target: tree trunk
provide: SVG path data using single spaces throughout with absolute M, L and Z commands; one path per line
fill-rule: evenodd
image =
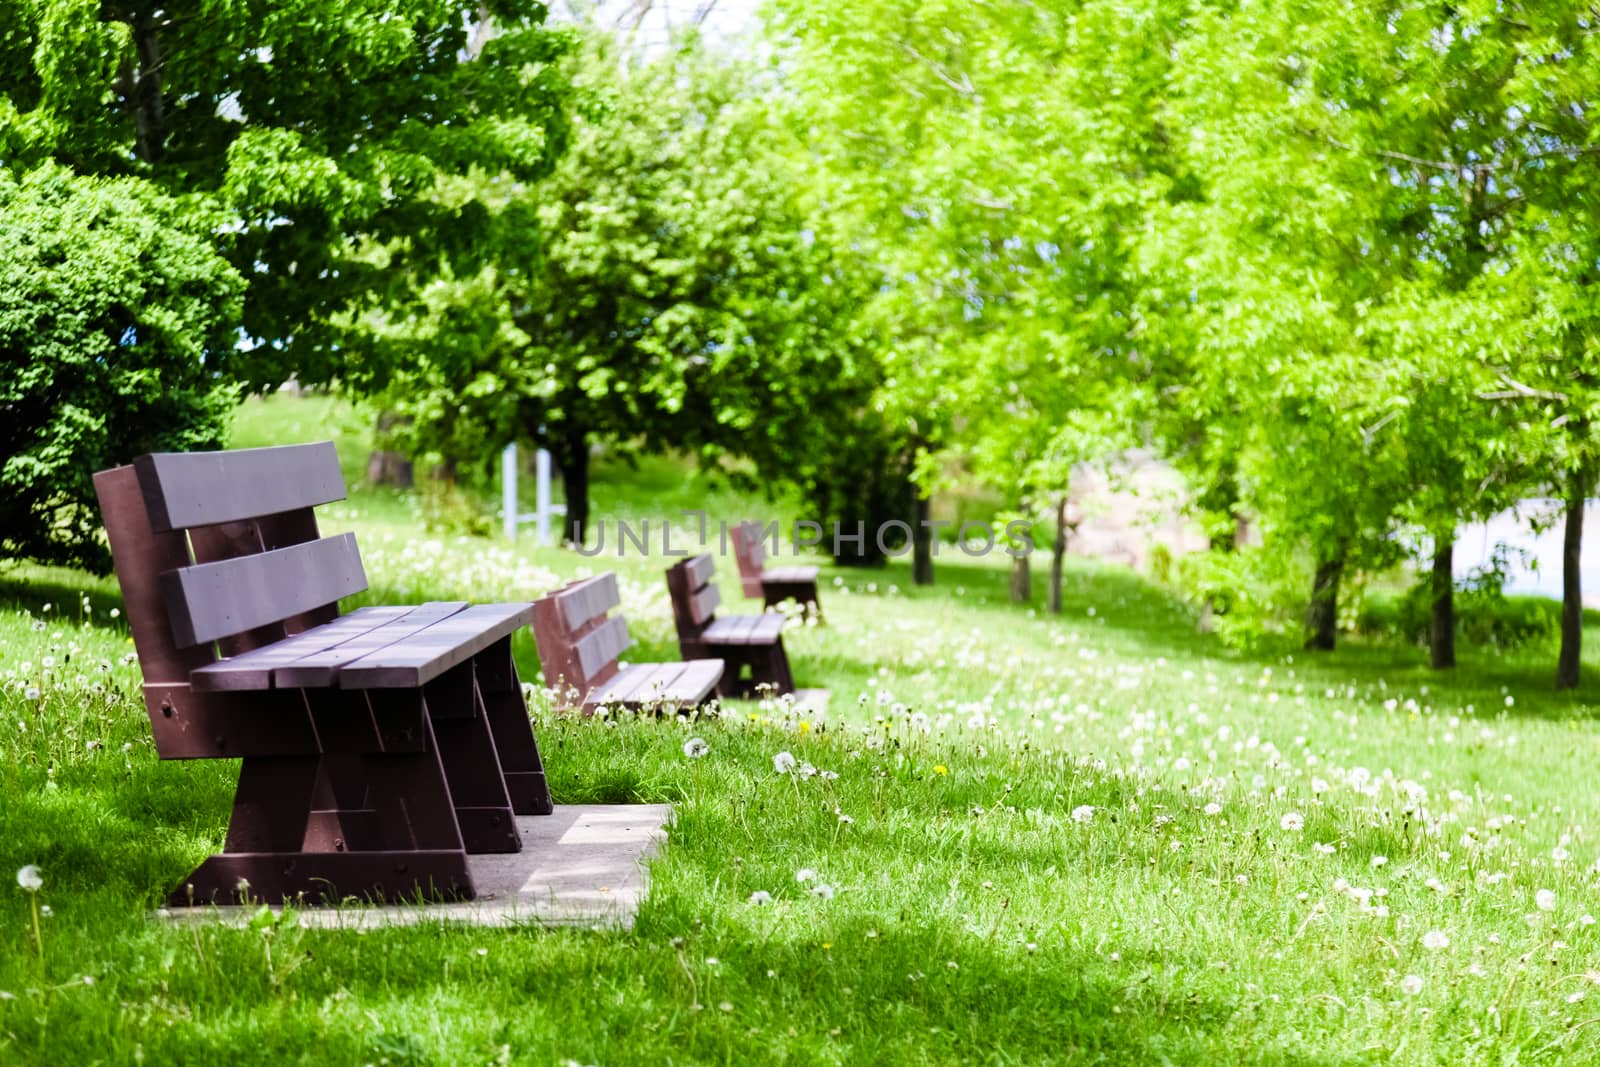
M 167 133 L 165 122 L 162 74 L 165 64 L 156 18 L 149 15 L 129 15 L 120 19 L 130 28 L 138 64 L 131 59 L 124 59 L 113 86 L 121 98 L 123 108 L 133 116 L 135 130 L 134 154 L 145 163 L 159 163 L 164 159 Z
M 913 584 L 921 586 L 934 584 L 934 572 L 932 546 L 933 532 L 929 523 L 931 508 L 931 499 L 919 487 L 913 486 L 913 510 L 912 533 L 913 557 Z
M 1048 611 L 1053 614 L 1061 614 L 1063 609 L 1063 574 L 1068 535 L 1066 518 L 1068 501 L 1068 496 L 1064 492 L 1056 501 L 1055 529 L 1052 550 L 1051 568 L 1048 599 Z
M 570 428 L 563 432 L 553 451 L 562 476 L 567 509 L 564 518 L 562 539 L 571 545 L 583 545 L 589 526 L 589 445 L 586 433 L 580 428 Z
M 1309 650 L 1330 651 L 1335 648 L 1339 586 L 1345 562 L 1341 553 L 1330 559 L 1319 561 L 1315 572 L 1313 589 L 1307 613 L 1305 649 Z
M 1456 667 L 1455 636 L 1455 622 L 1453 598 L 1453 532 L 1436 534 L 1431 583 L 1432 599 L 1429 642 L 1430 648 L 1430 666 L 1436 670 Z
M 1030 558 L 1026 555 L 1012 556 L 1010 579 L 1010 602 L 1022 604 L 1031 603 L 1032 595 L 1031 568 Z
M 383 486 L 406 489 L 414 486 L 414 468 L 412 462 L 398 452 L 385 450 L 375 450 L 370 453 L 366 471 L 366 483 L 371 486 Z
M 408 423 L 410 419 L 401 417 L 390 411 L 383 411 L 378 415 L 375 434 L 376 446 L 369 456 L 366 474 L 366 482 L 372 486 L 385 486 L 397 488 L 411 488 L 414 484 L 414 468 L 412 462 L 400 452 L 384 448 L 385 444 L 392 443 L 391 435 L 396 427 Z
M 1582 541 L 1583 513 L 1589 482 L 1587 475 L 1581 472 L 1573 477 L 1566 503 L 1563 552 L 1561 636 L 1555 683 L 1556 690 L 1574 689 L 1579 685 L 1582 635 L 1582 612 L 1580 567 Z

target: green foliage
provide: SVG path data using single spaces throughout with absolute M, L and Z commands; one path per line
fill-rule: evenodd
M 749 458 L 763 475 L 815 485 L 834 461 L 830 431 L 848 425 L 864 405 L 874 368 L 855 344 L 849 324 L 858 283 L 844 273 L 798 206 L 795 173 L 775 148 L 782 116 L 767 95 L 770 75 L 689 42 L 667 54 L 623 60 L 610 42 L 593 37 L 572 65 L 574 81 L 605 117 L 579 126 L 570 151 L 548 180 L 515 193 L 501 217 L 494 262 L 472 274 L 442 278 L 418 290 L 418 303 L 381 326 L 413 347 L 420 357 L 394 377 L 382 401 L 409 421 L 409 449 L 441 456 L 484 456 L 484 441 L 528 440 L 551 448 L 568 478 L 569 528 L 587 514 L 580 469 L 597 438 L 620 448 L 659 451 L 668 447 Z M 526 237 L 535 224 L 546 240 L 535 250 Z
M 110 560 L 98 535 L 99 515 L 91 480 L 94 472 L 126 462 L 140 452 L 216 447 L 233 394 L 215 372 L 231 345 L 243 281 L 212 249 L 210 230 L 218 219 L 201 204 L 175 200 L 140 178 L 104 180 L 77 177 L 49 164 L 17 180 L 0 169 L 0 366 L 0 458 L 0 555 L 104 568 Z
M 410 358 L 367 330 L 365 313 L 404 298 L 407 279 L 424 283 L 446 264 L 480 262 L 484 234 L 512 186 L 544 176 L 565 143 L 567 87 L 555 64 L 566 39 L 541 28 L 545 6 L 532 0 L 288 0 L 206 0 L 177 7 L 147 0 L 107 6 L 71 0 L 29 0 L 0 12 L 0 147 L 12 167 L 54 159 L 84 174 L 143 175 L 174 195 L 202 195 L 227 211 L 216 238 L 248 283 L 240 324 L 252 343 L 226 360 L 231 372 L 252 385 L 273 386 L 295 373 L 304 383 L 360 375 L 382 378 L 388 365 Z
M 1548 647 L 1558 630 L 1561 604 L 1545 597 L 1501 595 L 1497 590 L 1471 589 L 1455 599 L 1456 621 L 1459 636 L 1468 646 L 1495 651 L 1531 645 Z M 1429 635 L 1432 592 L 1429 583 L 1423 580 L 1398 596 L 1383 592 L 1370 592 L 1362 599 L 1355 629 L 1366 636 L 1417 646 L 1425 646 Z
M 1074 465 L 1132 440 L 1125 387 L 1148 373 L 1149 361 L 1128 308 L 1138 272 L 1131 260 L 1146 201 L 1165 195 L 1175 178 L 1156 114 L 1170 42 L 1179 24 L 1176 9 L 1155 4 L 985 5 L 878 0 L 847 5 L 786 0 L 773 6 L 788 68 L 806 114 L 805 149 L 814 173 L 815 197 L 879 285 L 862 318 L 882 345 L 884 370 L 876 404 L 927 488 L 939 487 L 948 471 L 967 469 L 1020 505 L 1031 494 L 1058 495 Z

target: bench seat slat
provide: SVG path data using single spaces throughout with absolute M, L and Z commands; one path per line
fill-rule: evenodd
M 176 569 L 162 574 L 160 580 L 174 639 L 179 647 L 188 647 L 239 634 L 322 607 L 365 589 L 367 583 L 353 533 L 301 543 L 279 549 Z
M 190 673 L 190 684 L 197 691 L 229 691 L 262 690 L 273 688 L 273 670 L 309 655 L 335 648 L 406 614 L 410 607 L 363 607 L 332 622 L 312 628 L 264 647 L 198 669 Z
M 422 685 L 530 622 L 534 613 L 531 602 L 471 605 L 411 635 L 402 643 L 391 645 L 342 666 L 336 675 L 339 687 L 345 689 L 376 688 L 412 688 Z
M 776 615 L 746 616 L 728 616 L 717 619 L 702 633 L 701 639 L 709 644 L 766 645 L 781 640 L 782 618 Z
M 643 664 L 630 667 L 610 683 L 590 694 L 585 703 L 590 706 L 607 705 L 636 707 L 670 703 L 686 706 L 698 706 L 713 693 L 724 672 L 723 660 L 710 659 L 666 664 Z
M 638 693 L 647 691 L 650 686 L 670 677 L 676 677 L 676 672 L 672 668 L 681 666 L 674 664 L 645 663 L 641 664 L 632 664 L 622 668 L 616 676 L 591 692 L 588 702 L 626 704 Z
M 160 453 L 140 456 L 133 460 L 152 529 L 157 532 L 226 523 L 302 509 L 342 499 L 347 495 L 335 447 L 330 441 L 319 443 L 216 452 Z
M 467 608 L 466 602 L 430 602 L 406 610 L 403 614 L 334 647 L 305 655 L 289 663 L 274 669 L 274 687 L 279 688 L 315 688 L 332 686 L 345 664 L 409 638 L 425 628 Z
M 793 566 L 763 569 L 760 576 L 763 582 L 794 583 L 815 582 L 818 576 L 819 570 L 816 566 L 799 565 Z

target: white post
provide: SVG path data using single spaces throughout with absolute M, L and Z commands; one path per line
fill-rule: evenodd
M 517 481 L 518 453 L 517 445 L 513 442 L 505 447 L 502 453 L 502 490 L 503 532 L 508 540 L 515 540 L 519 518 Z
M 541 448 L 536 451 L 536 504 L 535 513 L 537 517 L 537 544 L 542 547 L 550 545 L 550 522 L 552 513 L 551 498 L 551 453 L 546 449 Z

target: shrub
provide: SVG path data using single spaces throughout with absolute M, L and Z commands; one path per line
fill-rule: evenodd
M 90 180 L 51 165 L 18 179 L 0 169 L 0 354 L 7 368 L 0 387 L 0 556 L 104 568 L 109 558 L 98 536 L 99 518 L 92 486 L 93 472 L 126 462 L 139 452 L 217 447 L 233 395 L 220 376 L 218 362 L 231 348 L 242 282 L 213 248 L 215 220 L 138 179 Z
M 1557 601 L 1537 596 L 1506 596 L 1497 584 L 1459 588 L 1454 602 L 1458 639 L 1466 644 L 1483 647 L 1508 648 L 1553 640 L 1559 625 L 1560 605 Z M 1427 644 L 1431 622 L 1431 584 L 1426 575 L 1402 594 L 1379 592 L 1367 595 L 1357 621 L 1357 631 L 1367 636 L 1418 645 Z

